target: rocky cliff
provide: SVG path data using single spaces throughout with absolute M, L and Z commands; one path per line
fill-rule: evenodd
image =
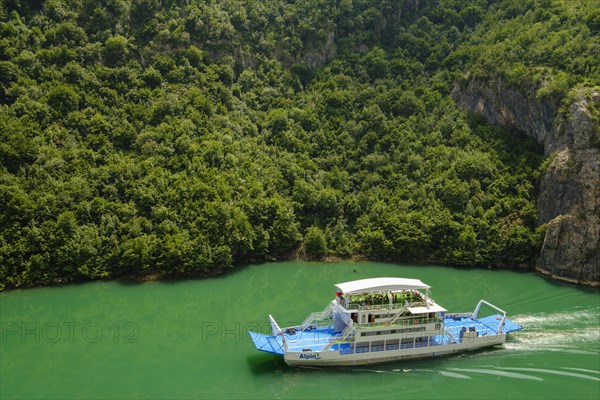
M 452 94 L 456 102 L 469 111 L 480 113 L 491 123 L 500 125 L 512 130 L 517 130 L 537 140 L 544 148 L 544 153 L 553 160 L 542 176 L 538 201 L 540 224 L 547 224 L 546 233 L 536 270 L 555 279 L 600 288 L 600 92 L 587 88 L 574 89 L 565 100 L 555 97 L 537 98 L 535 87 L 513 87 L 503 82 L 500 77 L 486 80 L 471 78 L 456 84 Z

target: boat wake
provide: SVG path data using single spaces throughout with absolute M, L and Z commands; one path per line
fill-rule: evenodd
M 444 377 L 448 378 L 469 380 L 482 375 L 491 375 L 500 378 L 508 378 L 524 380 L 543 381 L 551 375 L 557 375 L 570 378 L 582 379 L 591 381 L 600 382 L 600 371 L 580 368 L 573 368 L 563 367 L 559 369 L 539 368 L 511 367 L 491 367 L 469 368 L 448 368 L 438 371 L 430 369 L 354 369 L 353 372 L 387 373 L 390 374 L 405 374 L 412 375 L 416 374 L 433 375 L 439 374 Z
M 525 330 L 515 332 L 505 344 L 505 348 L 516 350 L 539 351 L 565 351 L 573 353 L 590 354 L 600 354 L 597 344 L 600 339 L 600 326 L 598 322 L 599 311 L 583 311 L 552 313 L 542 313 L 530 315 L 518 315 L 514 317 L 514 321 L 525 326 Z
M 515 321 L 521 324 L 526 324 L 528 328 L 545 328 L 560 325 L 574 325 L 578 326 L 583 325 L 591 325 L 598 326 L 598 315 L 600 309 L 596 310 L 586 310 L 570 312 L 540 313 L 529 315 L 517 315 L 512 318 Z
M 440 375 L 447 377 L 461 379 L 471 379 L 471 376 L 479 374 L 491 375 L 499 377 L 527 380 L 542 381 L 549 375 L 557 375 L 571 378 L 575 378 L 600 382 L 600 378 L 594 375 L 599 373 L 598 371 L 578 369 L 579 372 L 573 372 L 573 368 L 552 369 L 542 368 L 529 368 L 507 367 L 496 367 L 494 368 L 449 368 L 445 371 L 440 371 Z

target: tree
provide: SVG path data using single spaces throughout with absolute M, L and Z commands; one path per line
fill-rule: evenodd
M 16 65 L 9 61 L 0 61 L 0 104 L 9 103 L 12 96 L 8 96 L 8 91 L 12 84 L 18 80 L 19 74 L 19 69 Z
M 557 101 L 575 85 L 599 82 L 597 16 L 593 1 L 570 7 L 555 1 L 545 1 L 537 7 L 515 1 L 481 1 L 465 6 L 456 1 L 258 1 L 58 0 L 44 2 L 8 1 L 0 9 L 0 288 L 74 279 L 142 274 L 179 275 L 218 272 L 235 264 L 289 258 L 300 248 L 309 259 L 360 254 L 372 259 L 395 259 L 473 265 L 488 263 L 531 265 L 540 246 L 535 199 L 542 156 L 532 144 L 462 113 L 450 95 L 453 85 L 466 77 L 491 78 L 539 89 L 537 101 Z
M 128 40 L 124 37 L 120 35 L 116 35 L 109 38 L 105 41 L 104 46 L 103 59 L 105 64 L 109 66 L 116 66 L 123 65 L 128 58 L 129 54 L 129 44 Z
M 80 96 L 72 87 L 62 84 L 58 84 L 52 88 L 48 94 L 47 102 L 53 115 L 58 118 L 62 118 L 66 117 L 68 113 L 76 110 L 79 108 Z
M 319 227 L 315 226 L 310 226 L 306 231 L 303 244 L 305 255 L 309 260 L 317 260 L 323 258 L 327 253 L 327 245 L 325 236 L 323 232 Z
M 389 77 L 390 71 L 390 66 L 388 61 L 386 55 L 385 51 L 379 47 L 374 47 L 371 51 L 364 56 L 363 61 L 368 73 L 369 77 L 373 80 L 377 79 L 381 79 Z

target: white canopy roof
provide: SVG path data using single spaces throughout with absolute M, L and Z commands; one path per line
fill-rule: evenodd
M 419 314 L 437 312 L 446 312 L 447 310 L 436 303 L 433 304 L 428 307 L 409 307 L 408 309 L 413 315 Z
M 430 286 L 417 279 L 383 277 L 381 278 L 373 278 L 358 280 L 336 284 L 335 286 L 340 289 L 343 293 L 348 294 L 364 292 L 385 291 L 395 291 L 415 289 L 428 289 Z

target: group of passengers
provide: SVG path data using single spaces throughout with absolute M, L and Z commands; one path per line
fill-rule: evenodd
M 357 304 L 362 306 L 367 305 L 367 306 L 374 305 L 395 303 L 396 304 L 409 304 L 421 300 L 421 294 L 416 291 L 408 291 L 394 292 L 388 291 L 390 292 L 384 292 L 361 294 L 351 295 L 349 299 L 350 303 Z

